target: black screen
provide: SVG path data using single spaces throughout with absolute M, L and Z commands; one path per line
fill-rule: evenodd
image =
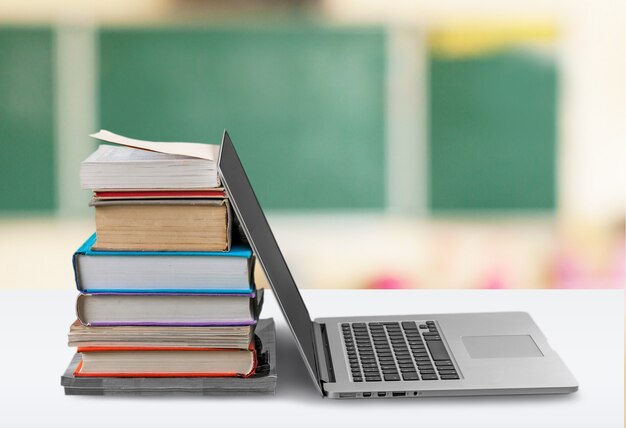
M 278 301 L 282 311 L 288 322 L 311 374 L 318 385 L 312 324 L 309 314 L 264 214 L 227 132 L 224 132 L 219 161 L 219 169 L 222 180 L 233 207 L 245 231 L 247 238 L 261 265 Z

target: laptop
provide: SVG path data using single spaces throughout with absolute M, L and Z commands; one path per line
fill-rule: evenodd
M 545 337 L 529 315 L 523 312 L 448 314 L 427 314 L 320 318 L 312 320 L 249 181 L 230 137 L 225 130 L 218 160 L 220 177 L 247 238 L 263 269 L 289 326 L 311 377 L 322 396 L 341 399 L 358 398 L 364 399 L 410 397 L 570 393 L 578 389 L 577 381 L 547 341 Z

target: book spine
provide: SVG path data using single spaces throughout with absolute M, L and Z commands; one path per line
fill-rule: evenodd
M 83 292 L 80 276 L 79 269 L 79 260 L 80 254 L 78 253 L 74 253 L 72 260 L 74 274 L 74 278 L 77 290 L 80 292 Z

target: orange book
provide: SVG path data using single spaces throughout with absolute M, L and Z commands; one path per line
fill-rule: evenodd
M 257 362 L 256 351 L 252 342 L 248 349 L 203 348 L 177 347 L 78 347 L 82 359 L 73 374 L 79 377 L 237 377 L 248 377 L 255 373 Z

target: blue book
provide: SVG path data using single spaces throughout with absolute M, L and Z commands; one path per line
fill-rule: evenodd
M 254 288 L 253 273 L 255 260 L 249 247 L 235 245 L 227 252 L 183 251 L 104 251 L 91 249 L 97 239 L 95 233 L 74 253 L 73 260 L 75 278 L 78 290 L 84 293 L 172 293 L 250 294 Z

